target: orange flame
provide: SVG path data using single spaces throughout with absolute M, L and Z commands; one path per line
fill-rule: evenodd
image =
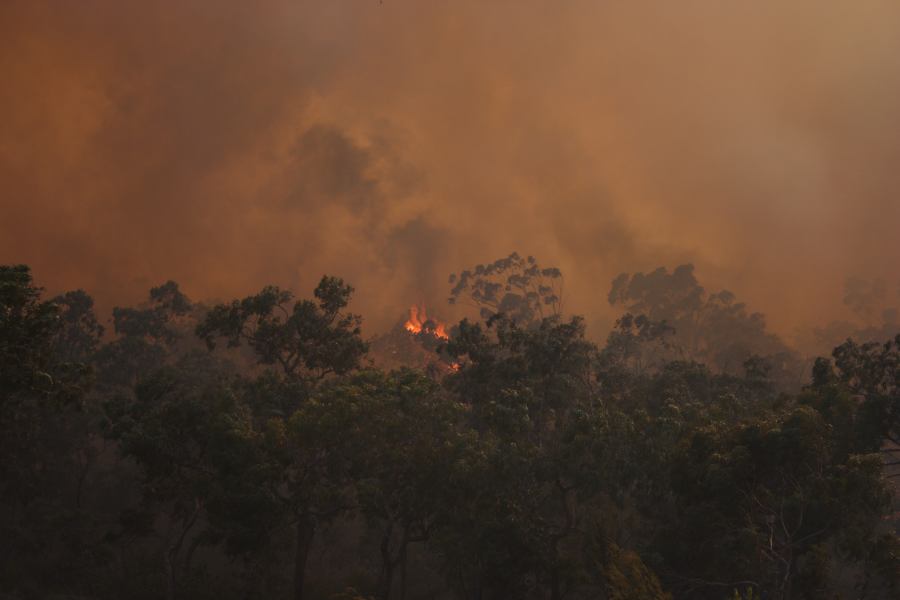
M 437 337 L 446 340 L 450 338 L 446 331 L 444 324 L 434 319 L 429 319 L 426 312 L 424 305 L 420 306 L 414 305 L 409 308 L 409 317 L 404 326 L 406 330 L 414 334 L 418 334 L 425 330 Z M 430 329 L 423 329 L 427 323 Z

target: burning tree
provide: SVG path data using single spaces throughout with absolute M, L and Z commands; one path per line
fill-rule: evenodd
M 449 336 L 446 330 L 445 324 L 435 319 L 429 318 L 424 304 L 410 306 L 409 313 L 409 317 L 404 324 L 404 328 L 409 332 L 415 334 L 425 333 L 444 340 L 448 340 Z
M 430 374 L 438 377 L 456 369 L 443 351 L 444 345 L 450 338 L 450 329 L 448 325 L 428 313 L 424 304 L 420 303 L 410 306 L 405 320 L 400 319 L 391 330 L 372 339 L 370 343 L 369 357 L 374 365 L 380 368 L 391 369 L 405 367 L 419 368 Z

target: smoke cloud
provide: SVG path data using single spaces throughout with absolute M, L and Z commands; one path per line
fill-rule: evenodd
M 847 314 L 843 285 L 848 276 L 899 282 L 900 227 L 900 4 L 887 0 L 774 2 L 484 1 L 428 2 L 400 0 L 118 2 L 114 0 L 51 2 L 9 0 L 0 4 L 0 263 L 27 262 L 50 292 L 83 286 L 104 305 L 138 302 L 149 287 L 172 277 L 194 298 L 229 298 L 274 282 L 306 294 L 323 273 L 340 275 L 358 288 L 356 304 L 372 331 L 392 324 L 413 301 L 438 304 L 434 312 L 454 316 L 444 302 L 448 273 L 517 251 L 564 270 L 568 310 L 585 313 L 598 329 L 612 317 L 605 295 L 617 273 L 693 262 L 703 284 L 736 292 L 781 332 Z

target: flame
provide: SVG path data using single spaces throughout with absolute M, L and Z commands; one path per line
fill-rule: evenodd
M 424 305 L 419 306 L 414 305 L 409 308 L 409 317 L 404 325 L 405 329 L 414 334 L 419 334 L 424 330 L 429 332 L 436 337 L 446 340 L 449 338 L 444 324 L 434 319 L 429 319 L 426 312 Z M 425 330 L 424 325 L 429 324 L 429 329 Z

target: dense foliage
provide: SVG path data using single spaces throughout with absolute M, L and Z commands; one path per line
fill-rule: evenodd
M 173 281 L 152 289 L 141 306 L 115 308 L 110 332 L 97 321 L 90 296 L 81 290 L 45 300 L 26 266 L 0 266 L 0 598 L 206 598 L 560 600 L 769 599 L 900 598 L 900 541 L 890 482 L 900 455 L 900 338 L 876 342 L 848 340 L 815 363 L 808 381 L 798 383 L 800 359 L 728 292 L 706 293 L 688 266 L 617 278 L 608 299 L 624 313 L 603 346 L 588 339 L 583 320 L 562 313 L 561 272 L 515 255 L 465 271 L 452 281 L 451 299 L 480 308 L 480 318 L 453 326 L 449 341 L 422 340 L 453 368 L 380 370 L 367 365 L 360 317 L 347 310 L 354 289 L 338 278 L 324 277 L 308 301 L 271 285 L 253 296 L 210 307 L 191 301 Z

